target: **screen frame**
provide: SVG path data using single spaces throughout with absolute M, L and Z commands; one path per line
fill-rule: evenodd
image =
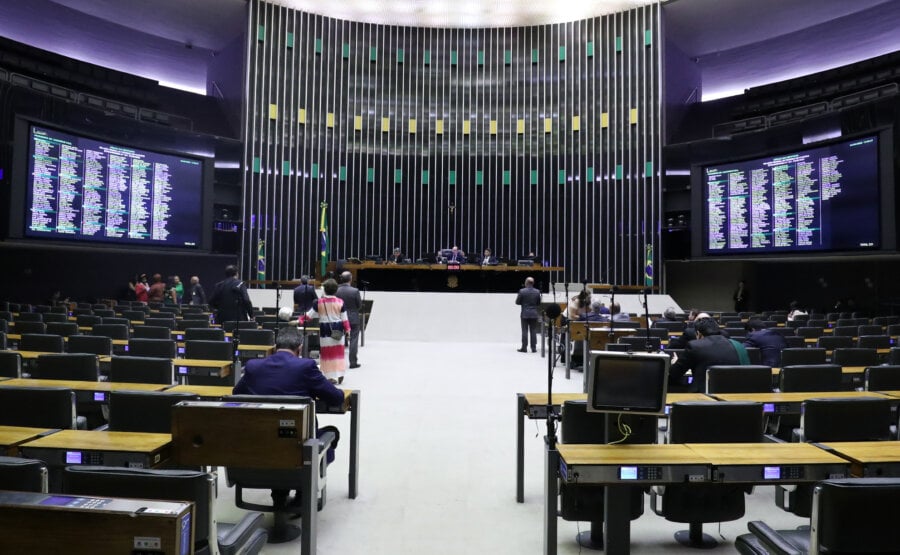
M 647 353 L 607 351 L 591 351 L 587 379 L 588 393 L 586 412 L 662 416 L 666 414 L 668 387 L 668 378 L 671 362 L 670 356 L 665 353 Z M 598 362 L 605 359 L 609 362 L 629 360 L 657 361 L 662 367 L 660 395 L 656 400 L 655 407 L 649 410 L 643 407 L 630 407 L 625 405 L 597 404 L 595 397 L 595 382 L 599 367 Z
M 804 259 L 817 257 L 822 258 L 845 256 L 868 256 L 896 252 L 897 224 L 894 219 L 896 211 L 895 202 L 893 160 L 893 128 L 881 126 L 854 133 L 845 133 L 822 140 L 769 149 L 740 152 L 728 157 L 720 157 L 691 163 L 691 258 L 706 260 Z M 819 250 L 791 250 L 719 253 L 709 253 L 705 247 L 708 230 L 708 219 L 706 211 L 705 184 L 705 168 L 716 165 L 738 164 L 757 159 L 768 158 L 850 142 L 866 137 L 876 137 L 878 144 L 878 159 L 877 163 L 880 230 L 880 247 L 848 250 L 829 249 Z
M 10 185 L 9 217 L 7 233 L 10 239 L 34 245 L 61 246 L 104 250 L 127 249 L 145 249 L 160 252 L 197 253 L 209 253 L 211 249 L 215 166 L 213 157 L 192 152 L 167 149 L 153 142 L 140 140 L 139 133 L 123 138 L 118 138 L 108 133 L 86 132 L 82 128 L 45 121 L 36 118 L 16 115 L 14 125 L 12 167 Z M 25 219 L 27 191 L 29 184 L 29 149 L 32 126 L 69 134 L 87 139 L 168 156 L 183 157 L 201 161 L 200 213 L 201 223 L 197 246 L 164 245 L 125 241 L 101 241 L 82 238 L 42 237 L 29 236 L 25 234 Z M 134 122 L 136 127 L 140 127 L 140 123 Z

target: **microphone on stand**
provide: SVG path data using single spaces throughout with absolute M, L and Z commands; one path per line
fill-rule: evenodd
M 610 317 L 609 334 L 609 338 L 611 341 L 614 337 L 614 331 L 615 315 L 613 312 L 615 304 L 615 294 L 617 289 L 617 285 L 611 285 L 610 288 L 611 295 L 610 304 Z
M 555 357 L 551 354 L 555 352 L 555 340 L 554 323 L 556 319 L 561 313 L 561 309 L 558 304 L 554 303 L 545 305 L 544 313 L 548 320 L 550 343 L 549 349 L 550 354 L 547 358 L 548 362 L 548 399 L 546 408 L 547 414 L 547 433 L 549 449 L 554 450 L 556 438 L 555 421 L 557 417 L 553 412 L 552 390 L 553 370 Z
M 646 348 L 647 352 L 653 352 L 653 346 L 651 340 L 649 312 L 647 297 L 648 293 L 648 289 L 644 288 L 641 292 L 643 295 L 643 303 L 645 320 L 646 330 Z

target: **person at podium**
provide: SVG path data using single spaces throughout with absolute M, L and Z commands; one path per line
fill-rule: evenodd
M 392 254 L 388 257 L 387 262 L 389 264 L 401 264 L 404 260 L 403 255 L 399 247 L 395 247 L 392 252 Z
M 446 263 L 451 264 L 462 264 L 466 262 L 466 258 L 465 253 L 456 246 L 454 246 L 448 251 L 439 251 L 436 258 L 439 260 L 446 257 Z
M 499 263 L 497 258 L 492 255 L 491 249 L 485 247 L 483 254 L 477 262 L 477 263 L 483 267 L 486 266 L 493 266 Z

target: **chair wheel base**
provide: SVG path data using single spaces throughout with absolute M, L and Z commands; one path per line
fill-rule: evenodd
M 595 534 L 590 531 L 584 531 L 576 534 L 576 541 L 580 547 L 587 549 L 603 551 L 604 547 L 603 534 L 601 533 L 598 539 Z
M 284 524 L 268 530 L 268 543 L 273 544 L 287 543 L 296 539 L 301 535 L 301 530 L 298 526 L 290 524 Z
M 675 533 L 674 536 L 675 540 L 682 546 L 698 549 L 714 549 L 719 543 L 711 536 L 701 532 L 698 534 L 693 534 L 688 530 L 682 530 Z

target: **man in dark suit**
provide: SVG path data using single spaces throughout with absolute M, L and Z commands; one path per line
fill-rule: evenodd
M 312 307 L 316 305 L 317 299 L 317 295 L 314 286 L 309 284 L 309 278 L 307 275 L 303 275 L 300 280 L 301 284 L 293 290 L 294 302 L 297 306 L 296 310 L 301 314 L 306 314 Z
M 466 257 L 464 252 L 460 250 L 457 246 L 453 246 L 447 259 L 448 263 L 466 263 Z
M 483 255 L 478 262 L 480 266 L 490 266 L 498 264 L 498 259 L 492 255 L 491 249 L 487 248 L 484 251 Z
M 390 264 L 400 264 L 404 262 L 403 255 L 399 247 L 395 247 L 392 252 L 392 253 L 388 258 L 387 262 Z
M 518 352 L 527 352 L 528 339 L 530 339 L 531 352 L 536 352 L 536 339 L 540 305 L 541 301 L 541 294 L 539 290 L 534 287 L 534 280 L 531 276 L 525 279 L 525 286 L 519 290 L 516 300 L 516 304 L 521 306 L 520 316 L 521 322 L 521 347 Z
M 752 319 L 744 327 L 749 332 L 743 344 L 748 347 L 755 347 L 760 349 L 761 359 L 761 364 L 773 367 L 781 367 L 781 350 L 787 346 L 786 341 L 783 336 L 769 329 L 759 319 Z
M 245 284 L 238 278 L 236 265 L 228 265 L 225 269 L 225 279 L 216 284 L 209 299 L 210 306 L 216 310 L 216 322 L 222 324 L 226 322 L 253 320 L 253 308 Z
M 720 365 L 736 365 L 740 364 L 739 354 L 734 344 L 727 338 L 723 336 L 717 323 L 711 318 L 699 318 L 693 323 L 697 339 L 690 341 L 681 356 L 674 356 L 669 375 L 669 386 L 680 386 L 683 378 L 687 371 L 691 370 L 693 379 L 687 390 L 693 392 L 705 392 L 706 384 L 706 372 L 709 366 Z
M 349 368 L 353 369 L 361 366 L 358 362 L 358 349 L 359 335 L 361 323 L 359 313 L 362 306 L 362 302 L 359 290 L 351 285 L 352 275 L 350 271 L 346 271 L 341 274 L 341 282 L 335 294 L 339 298 L 343 300 L 344 305 L 350 325 L 349 348 Z

